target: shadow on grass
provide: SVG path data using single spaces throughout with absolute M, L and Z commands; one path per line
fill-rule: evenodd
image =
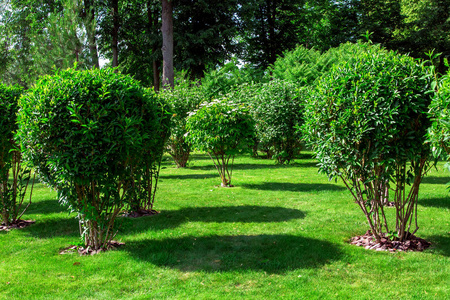
M 47 199 L 49 200 L 45 200 L 37 202 L 32 202 L 30 206 L 27 211 L 27 214 L 46 214 L 63 212 L 67 211 L 67 209 L 59 204 L 57 200 L 51 199 Z
M 344 187 L 332 184 L 320 184 L 316 183 L 312 184 L 302 183 L 289 183 L 271 182 L 266 183 L 258 184 L 243 184 L 242 186 L 243 188 L 260 190 L 283 191 L 302 192 L 325 191 L 341 191 L 347 189 Z
M 439 236 L 437 235 L 428 237 L 426 240 L 431 242 L 435 252 L 436 253 L 446 256 L 450 256 L 450 234 L 445 235 L 447 236 Z
M 434 198 L 420 199 L 419 197 L 418 204 L 420 205 L 428 207 L 445 208 L 450 208 L 450 197 L 446 197 L 448 198 Z
M 79 230 L 78 221 L 75 217 L 75 213 L 66 218 L 58 218 L 43 220 L 36 220 L 36 223 L 21 229 L 35 237 L 42 238 L 50 238 L 62 236 L 73 237 L 79 236 Z
M 285 169 L 303 167 L 307 168 L 312 167 L 316 167 L 318 163 L 314 162 L 297 163 L 293 163 L 286 165 L 276 164 L 274 161 L 273 164 L 263 164 L 259 163 L 249 164 L 234 164 L 233 166 L 233 170 L 245 170 L 268 169 Z M 211 163 L 210 165 L 202 166 L 196 166 L 188 167 L 188 169 L 197 170 L 208 170 L 215 169 L 215 166 Z
M 429 184 L 438 184 L 447 185 L 449 182 L 450 184 L 450 177 L 441 177 L 431 176 L 427 176 L 423 178 L 422 183 Z
M 199 179 L 216 178 L 220 178 L 218 174 L 188 174 L 184 175 L 160 175 L 159 178 L 162 179 Z
M 296 219 L 300 219 L 304 218 L 306 214 L 299 210 L 280 207 L 254 206 L 232 206 L 224 207 L 193 207 L 176 210 L 163 211 L 156 215 L 151 216 L 147 218 L 141 218 L 133 220 L 132 224 L 126 220 L 117 220 L 123 225 L 120 231 L 124 234 L 150 230 L 163 230 L 169 228 L 174 228 L 179 226 L 184 223 L 193 222 L 200 222 L 231 223 L 235 222 L 250 223 L 257 223 L 280 222 Z M 131 225 L 133 229 L 129 228 Z
M 160 266 L 173 268 L 185 271 L 204 271 L 209 272 L 243 270 L 262 271 L 269 273 L 278 274 L 297 269 L 310 268 L 317 268 L 340 258 L 341 254 L 339 249 L 331 243 L 324 241 L 296 236 L 286 235 L 244 235 L 240 236 L 228 236 L 188 237 L 159 240 L 148 240 L 133 242 L 127 242 L 125 246 L 118 251 L 126 251 L 138 260 L 147 261 Z

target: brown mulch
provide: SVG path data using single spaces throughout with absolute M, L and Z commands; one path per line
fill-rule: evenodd
M 20 229 L 28 226 L 35 223 L 35 221 L 33 220 L 19 220 L 13 223 L 8 226 L 1 224 L 0 225 L 0 231 L 8 231 L 12 229 Z
M 159 214 L 159 212 L 155 210 L 151 209 L 152 210 L 143 210 L 143 209 L 141 210 L 129 212 L 126 212 L 122 214 L 122 216 L 127 217 L 133 218 L 137 218 L 147 216 L 156 215 L 154 214 Z
M 59 254 L 70 254 L 77 253 L 82 256 L 87 255 L 92 255 L 111 250 L 118 248 L 126 244 L 121 242 L 115 241 L 111 241 L 106 248 L 106 249 L 101 248 L 103 249 L 94 250 L 89 247 L 85 248 L 80 246 L 72 245 L 68 247 L 64 248 L 60 250 Z
M 396 241 L 392 241 L 386 237 L 381 238 L 381 242 L 377 242 L 374 238 L 374 236 L 369 229 L 365 235 L 355 237 L 351 238 L 350 244 L 353 244 L 357 246 L 361 246 L 371 250 L 380 251 L 400 252 L 401 251 L 422 251 L 426 249 L 431 246 L 431 243 L 421 238 L 417 237 L 413 235 L 410 235 L 409 239 L 404 242 Z

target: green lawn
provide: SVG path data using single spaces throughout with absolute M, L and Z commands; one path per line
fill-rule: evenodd
M 212 163 L 207 156 L 198 154 L 193 158 L 188 169 L 176 169 L 169 158 L 163 163 L 155 208 L 162 213 L 154 216 L 137 219 L 119 218 L 118 223 L 122 225 L 115 239 L 127 243 L 122 248 L 97 255 L 80 257 L 76 254 L 58 255 L 60 249 L 80 242 L 77 220 L 57 204 L 54 192 L 40 184 L 35 187 L 33 202 L 24 218 L 36 220 L 35 224 L 23 229 L 0 233 L 0 299 L 268 299 L 448 299 L 450 290 L 450 196 L 446 186 L 450 177 L 441 164 L 428 175 L 421 187 L 419 206 L 419 231 L 416 235 L 433 242 L 432 248 L 420 253 L 395 253 L 371 251 L 347 244 L 352 236 L 362 234 L 368 229 L 363 215 L 341 182 L 329 182 L 325 175 L 319 174 L 313 159 L 298 159 L 290 166 L 280 166 L 269 160 L 240 157 L 236 159 L 233 174 L 235 188 L 218 188 L 220 181 Z

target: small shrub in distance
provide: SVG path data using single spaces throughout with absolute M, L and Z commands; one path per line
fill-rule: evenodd
M 167 89 L 161 92 L 160 96 L 165 99 L 169 107 L 170 111 L 173 115 L 171 119 L 171 134 L 168 141 L 169 153 L 174 160 L 178 168 L 186 167 L 191 150 L 191 145 L 185 140 L 186 128 L 186 122 L 188 115 L 188 113 L 194 110 L 204 101 L 204 97 L 200 87 L 194 82 L 190 82 L 186 80 L 178 80 L 177 83 L 173 89 Z
M 305 106 L 305 123 L 302 130 L 316 153 L 321 171 L 325 172 L 331 178 L 338 177 L 342 178 L 366 217 L 373 235 L 378 241 L 385 236 L 393 236 L 400 241 L 404 241 L 418 230 L 417 215 L 417 203 L 420 184 L 429 167 L 430 148 L 425 143 L 425 135 L 430 122 L 425 112 L 430 102 L 430 81 L 429 70 L 423 64 L 410 57 L 397 54 L 369 44 L 358 43 L 361 50 L 354 59 L 335 67 L 318 81 Z M 396 212 L 394 221 L 390 221 L 383 205 L 386 194 L 386 183 L 390 189 Z
M 297 127 L 302 124 L 302 104 L 303 98 L 298 96 L 303 90 L 298 88 L 295 84 L 283 81 L 275 80 L 261 85 L 260 84 L 254 97 L 250 100 L 251 106 L 251 111 L 256 123 L 255 127 L 260 149 L 272 154 L 272 158 L 275 158 L 281 164 L 290 162 L 301 150 L 301 134 Z
M 50 76 L 42 77 L 20 102 L 18 134 L 25 157 L 32 162 L 43 179 L 58 190 L 58 197 L 60 202 L 67 205 L 78 214 L 81 232 L 86 247 L 95 250 L 105 249 L 115 235 L 114 220 L 126 203 L 134 203 L 140 181 L 150 179 L 142 174 L 154 166 L 153 161 L 158 155 L 157 150 L 164 135 L 160 125 L 161 119 L 156 96 L 149 94 L 135 81 L 130 77 L 115 73 L 110 69 L 79 71 L 69 69 Z M 151 156 L 146 157 L 147 146 L 154 152 Z
M 193 146 L 199 150 L 207 152 L 213 161 L 217 169 L 221 179 L 221 187 L 231 187 L 232 169 L 233 161 L 236 154 L 246 149 L 253 143 L 254 133 L 254 125 L 253 120 L 249 113 L 247 108 L 242 104 L 237 104 L 230 99 L 221 99 L 204 104 L 197 110 L 191 113 L 187 120 L 186 127 L 188 131 L 186 138 Z
M 25 195 L 29 185 L 31 177 L 31 170 L 23 166 L 21 153 L 18 148 L 14 139 L 14 136 L 17 130 L 16 115 L 18 108 L 18 100 L 22 93 L 22 89 L 17 86 L 7 86 L 0 83 L 0 223 L 9 226 L 18 222 L 30 204 L 24 206 Z M 12 174 L 12 181 L 9 180 Z M 31 189 L 34 183 L 32 180 Z

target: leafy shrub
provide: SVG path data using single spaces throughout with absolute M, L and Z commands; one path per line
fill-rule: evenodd
M 302 124 L 302 99 L 299 95 L 300 91 L 294 83 L 290 83 L 277 80 L 260 85 L 251 101 L 251 111 L 256 123 L 255 128 L 260 147 L 265 151 L 272 154 L 277 161 L 282 164 L 286 162 L 289 163 L 301 149 L 301 142 L 300 144 L 301 135 L 296 126 Z
M 446 75 L 436 80 L 437 85 L 436 88 L 436 92 L 430 106 L 430 114 L 433 122 L 428 134 L 433 146 L 433 151 L 436 157 L 442 157 L 450 159 L 450 75 Z
M 402 242 L 417 231 L 417 204 L 419 185 L 428 168 L 429 147 L 425 145 L 425 134 L 430 122 L 425 112 L 430 102 L 430 78 L 426 67 L 412 58 L 387 51 L 379 47 L 361 43 L 356 46 L 361 48 L 353 60 L 333 67 L 331 71 L 318 81 L 305 106 L 305 123 L 303 128 L 304 135 L 308 137 L 308 143 L 316 152 L 321 172 L 325 172 L 330 178 L 339 177 L 344 181 L 367 218 L 372 232 L 378 241 L 383 237 L 383 233 L 389 233 L 391 224 L 387 219 L 383 206 L 383 200 L 386 196 L 386 183 L 393 192 L 393 199 L 396 211 L 395 234 Z M 411 231 L 413 215 L 415 219 L 416 230 Z
M 173 158 L 178 168 L 179 167 L 186 167 L 191 150 L 191 145 L 185 140 L 186 128 L 186 121 L 188 113 L 196 109 L 205 100 L 201 88 L 197 83 L 184 80 L 178 80 L 177 83 L 173 89 L 166 89 L 159 94 L 167 101 L 170 110 L 173 115 L 171 119 L 171 134 L 168 143 L 169 149 L 169 153 Z
M 131 182 L 133 194 L 129 203 L 130 211 L 146 213 L 153 210 L 153 206 L 155 198 L 160 169 L 161 162 L 170 133 L 170 128 L 171 116 L 167 111 L 169 107 L 165 100 L 158 97 L 152 89 L 145 89 L 144 94 L 145 100 L 143 108 L 141 113 L 142 121 L 141 125 L 142 143 L 139 150 L 140 153 L 129 161 L 131 172 Z
M 22 93 L 22 89 L 17 86 L 7 86 L 0 83 L 0 220 L 0 224 L 4 224 L 8 226 L 19 221 L 21 217 L 29 206 L 23 207 L 23 204 L 30 179 L 31 171 L 22 166 L 22 157 L 14 140 L 14 135 L 17 130 L 16 115 L 18 108 L 18 100 Z M 12 182 L 9 182 L 10 175 L 12 175 Z
M 242 104 L 238 104 L 232 99 L 221 99 L 204 104 L 197 110 L 191 113 L 187 120 L 186 127 L 188 131 L 186 138 L 191 144 L 199 150 L 207 152 L 213 161 L 220 175 L 223 187 L 231 187 L 232 168 L 234 156 L 245 149 L 252 144 L 254 136 L 254 127 L 253 120 L 250 115 L 247 108 Z M 231 158 L 231 166 L 229 166 Z
M 319 62 L 321 58 L 321 53 L 314 49 L 308 49 L 303 46 L 299 46 L 293 50 L 284 52 L 282 57 L 279 57 L 271 68 L 272 76 L 277 79 L 292 81 L 300 85 L 310 85 L 315 79 L 321 75 Z
M 43 76 L 20 102 L 18 135 L 20 139 L 25 157 L 32 162 L 46 182 L 57 188 L 59 201 L 78 213 L 86 247 L 97 250 L 106 248 L 115 234 L 114 227 L 114 220 L 126 203 L 135 203 L 136 194 L 141 192 L 143 182 L 152 177 L 143 177 L 143 173 L 154 166 L 154 161 L 158 156 L 165 134 L 161 126 L 163 122 L 155 94 L 146 91 L 130 77 L 115 73 L 110 69 L 102 70 L 78 71 L 69 69 L 57 73 L 53 76 Z
M 359 55 L 362 49 L 358 44 L 350 43 L 342 43 L 339 47 L 331 48 L 327 51 L 321 54 L 320 52 L 314 49 L 308 49 L 303 46 L 299 46 L 293 50 L 285 52 L 282 57 L 279 57 L 271 68 L 273 78 L 283 80 L 291 81 L 301 86 L 306 86 L 310 85 L 316 80 L 331 70 L 334 65 L 346 63 Z M 368 49 L 363 50 L 368 52 Z

